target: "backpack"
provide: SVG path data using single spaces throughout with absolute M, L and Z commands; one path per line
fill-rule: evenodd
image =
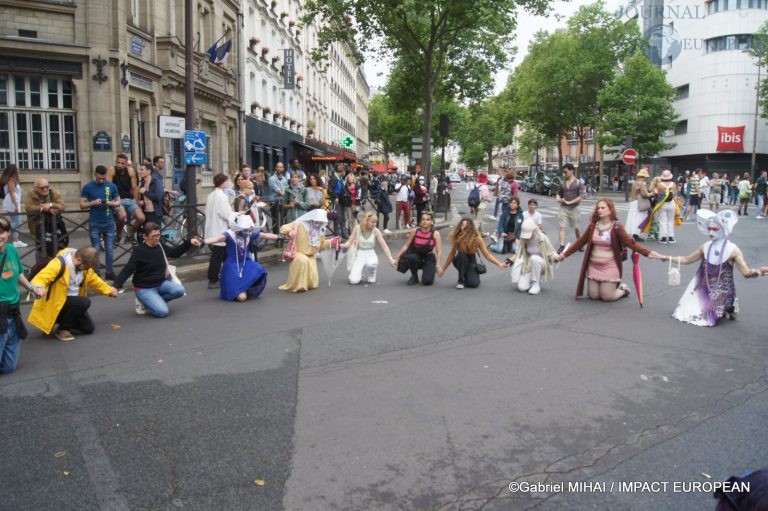
M 339 197 L 341 194 L 344 188 L 343 183 L 341 178 L 337 177 L 335 179 L 335 183 L 333 186 L 332 192 L 334 196 Z
M 55 258 L 47 255 L 41 259 L 34 265 L 30 268 L 29 273 L 28 280 L 31 280 Z M 50 293 L 54 283 L 62 277 L 66 267 L 65 259 L 61 256 L 55 256 L 61 264 L 61 266 L 55 278 L 48 287 L 46 295 L 46 300 L 50 298 Z
M 474 186 L 474 187 L 470 192 L 467 199 L 469 207 L 475 208 L 479 206 L 481 201 L 480 198 L 480 191 L 478 186 Z

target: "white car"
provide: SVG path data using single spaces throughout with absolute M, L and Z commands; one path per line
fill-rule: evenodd
M 489 174 L 488 177 L 488 185 L 495 186 L 499 179 L 500 179 L 500 175 L 496 174 Z
M 460 183 L 461 181 L 461 176 L 460 178 L 459 174 L 453 173 L 448 175 L 449 181 L 452 183 Z

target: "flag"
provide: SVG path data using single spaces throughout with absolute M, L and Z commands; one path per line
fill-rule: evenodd
M 230 40 L 217 47 L 218 41 L 211 46 L 207 51 L 211 64 L 222 65 L 224 61 L 228 55 L 232 47 L 232 41 Z

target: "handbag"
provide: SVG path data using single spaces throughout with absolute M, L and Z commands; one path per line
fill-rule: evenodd
M 476 256 L 475 264 L 477 273 L 480 275 L 487 273 L 487 268 L 486 264 L 482 258 L 478 253 Z
M 672 267 L 672 257 L 669 258 L 668 277 L 668 285 L 672 286 L 681 285 L 680 262 L 680 257 L 677 257 L 677 268 Z
M 289 233 L 289 241 L 287 246 L 282 255 L 282 260 L 290 262 L 295 259 L 296 251 L 296 240 L 298 227 L 298 223 L 294 221 L 294 224 Z
M 183 285 L 177 275 L 177 270 L 176 266 L 168 263 L 168 260 L 164 250 L 161 245 L 160 247 L 166 264 L 166 279 L 178 285 Z

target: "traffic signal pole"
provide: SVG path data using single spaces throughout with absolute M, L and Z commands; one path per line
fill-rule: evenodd
M 185 130 L 194 130 L 194 59 L 193 36 L 194 32 L 193 21 L 193 0 L 185 0 L 185 123 Z M 189 227 L 188 232 L 197 234 L 197 222 L 196 207 L 197 202 L 196 185 L 196 165 L 186 165 L 184 181 L 186 185 L 186 220 Z

